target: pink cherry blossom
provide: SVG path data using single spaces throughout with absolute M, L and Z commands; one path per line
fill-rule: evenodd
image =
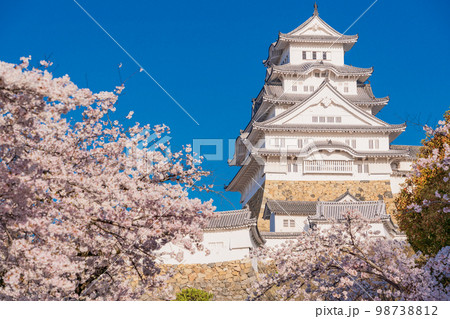
M 136 124 L 128 128 L 110 119 L 123 86 L 116 88 L 116 92 L 93 93 L 88 89 L 79 89 L 67 75 L 55 79 L 47 70 L 28 69 L 30 56 L 17 65 L 0 62 L 0 300 L 56 300 L 89 299 L 112 300 L 135 299 L 145 290 L 163 286 L 166 277 L 158 275 L 159 248 L 171 241 L 193 250 L 201 248 L 202 229 L 214 208 L 211 203 L 188 197 L 188 190 L 203 187 L 197 184 L 206 173 L 197 166 L 197 161 L 187 148 L 168 157 L 158 148 L 137 147 L 149 137 L 145 132 L 151 131 L 161 136 L 170 132 L 166 126 L 149 127 Z M 130 282 L 137 279 L 139 283 L 131 286 Z

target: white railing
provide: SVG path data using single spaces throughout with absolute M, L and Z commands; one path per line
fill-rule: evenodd
M 304 173 L 352 173 L 353 169 L 353 161 L 337 160 L 313 160 L 311 161 L 304 161 Z

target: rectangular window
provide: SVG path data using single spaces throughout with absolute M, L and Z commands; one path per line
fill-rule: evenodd
M 312 118 L 312 122 L 317 123 L 318 121 L 318 117 L 317 116 L 313 116 Z
M 344 86 L 344 93 L 348 93 L 349 91 L 349 90 L 348 86 Z
M 283 138 L 275 138 L 274 141 L 274 146 L 277 147 L 285 147 L 285 139 Z
M 297 141 L 297 145 L 299 149 L 300 147 L 300 149 L 303 148 L 303 141 L 300 137 Z
M 308 86 L 304 86 L 303 88 L 304 92 L 308 92 Z
M 340 117 L 336 117 L 335 120 L 336 123 L 341 123 L 342 122 L 342 118 Z
M 298 172 L 298 168 L 297 164 L 293 163 L 289 163 L 288 166 L 288 172 L 294 172 L 294 173 Z
M 369 164 L 364 164 L 364 173 L 369 173 Z
M 315 72 L 314 76 L 315 74 L 315 77 L 318 77 L 316 78 L 320 77 L 320 72 Z
M 273 145 L 277 147 L 281 146 L 280 145 L 280 142 L 279 138 L 275 138 L 273 141 Z
M 327 60 L 327 52 L 323 52 L 323 58 L 322 56 L 323 60 Z
M 374 140 L 369 140 L 369 149 L 373 149 L 374 147 Z
M 325 117 L 321 117 L 323 116 L 319 117 L 319 122 L 321 123 L 325 123 Z
M 309 86 L 309 90 L 310 92 L 314 92 L 314 86 Z
M 334 117 L 327 117 L 327 122 L 330 123 L 334 123 Z
M 297 86 L 295 85 L 292 86 L 292 91 L 296 92 L 297 90 Z
M 350 146 L 350 141 L 351 140 L 347 139 L 346 138 L 345 143 Z
M 356 141 L 354 138 L 352 141 L 352 148 L 354 148 L 355 150 L 356 146 Z
M 358 165 L 358 173 L 362 173 L 362 164 L 358 164 L 357 167 Z
M 316 60 L 317 55 L 316 57 L 316 51 L 313 51 L 312 54 L 312 59 L 315 60 Z
M 379 140 L 375 140 L 375 148 L 378 149 L 379 149 Z
M 295 227 L 295 220 L 290 220 L 290 227 Z
M 303 60 L 306 60 L 307 59 L 307 55 L 305 50 L 304 52 L 303 50 L 302 55 Z
M 289 220 L 288 219 L 284 219 L 283 222 L 283 227 L 289 227 Z

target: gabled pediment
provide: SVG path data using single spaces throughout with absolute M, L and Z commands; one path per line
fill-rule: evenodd
M 329 127 L 344 126 L 365 126 L 369 127 L 378 126 L 390 126 L 388 124 L 369 113 L 362 110 L 341 94 L 326 80 L 325 80 L 313 94 L 307 99 L 296 105 L 290 109 L 267 121 L 263 122 L 264 125 L 278 125 L 282 126 L 303 125 L 313 125 Z
M 317 16 L 313 16 L 309 21 L 292 31 L 288 33 L 288 35 L 295 36 L 303 36 L 301 35 L 310 36 L 330 36 L 339 37 L 342 35 L 334 29 Z

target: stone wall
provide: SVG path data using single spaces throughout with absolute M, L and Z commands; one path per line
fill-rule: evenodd
M 261 202 L 258 220 L 258 227 L 260 231 L 270 231 L 270 225 L 269 220 L 263 220 L 262 217 L 266 201 L 269 199 L 276 200 L 316 201 L 318 200 L 327 201 L 334 200 L 348 190 L 353 195 L 357 198 L 363 201 L 374 200 L 384 200 L 386 204 L 387 213 L 392 214 L 395 209 L 394 200 L 389 180 L 375 181 L 363 180 L 359 181 L 275 181 L 265 180 L 263 195 L 256 193 L 249 202 Z
M 170 266 L 173 271 L 173 275 L 168 281 L 168 285 L 173 288 L 175 294 L 187 287 L 201 289 L 214 295 L 214 300 L 222 301 L 227 300 L 245 300 L 248 295 L 247 290 L 250 286 L 251 282 L 256 279 L 255 272 L 249 259 L 240 260 L 225 262 L 205 264 L 183 264 Z M 144 300 L 154 299 L 149 296 L 144 296 Z

